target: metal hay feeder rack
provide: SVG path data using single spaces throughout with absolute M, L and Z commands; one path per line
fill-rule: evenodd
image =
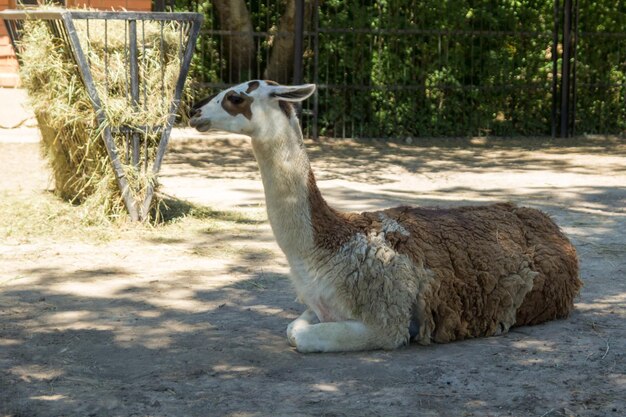
M 25 33 L 25 20 L 36 20 L 45 22 L 56 43 L 62 47 L 64 55 L 75 65 L 95 113 L 95 119 L 107 152 L 125 206 L 133 222 L 147 220 L 154 195 L 154 183 L 150 180 L 141 197 L 134 197 L 133 191 L 125 173 L 122 159 L 136 170 L 156 175 L 159 171 L 179 107 L 185 81 L 187 77 L 203 17 L 198 13 L 124 12 L 55 9 L 31 10 L 7 10 L 0 12 L 0 18 L 4 19 L 11 41 L 19 59 L 23 51 L 21 41 Z M 123 36 L 119 33 L 109 34 L 110 27 L 124 25 L 124 90 L 128 108 L 140 113 L 155 101 L 163 105 L 164 122 L 157 125 L 125 124 L 114 126 L 107 116 L 106 102 L 100 95 L 109 93 L 108 40 L 112 35 Z M 178 57 L 180 65 L 173 91 L 166 91 L 164 80 L 166 76 L 162 67 L 160 91 L 147 91 L 146 84 L 145 64 L 146 48 L 161 48 L 159 56 L 164 57 L 164 25 L 169 25 L 178 31 Z M 105 85 L 96 85 L 92 72 L 89 50 L 91 44 L 90 31 L 97 25 L 104 25 L 104 57 Z M 155 25 L 160 32 L 160 41 L 146 46 L 146 25 Z M 153 161 L 149 161 L 148 134 L 156 135 L 155 145 L 158 144 Z M 121 149 L 116 144 L 115 138 L 126 146 Z M 85 32 L 79 34 L 78 26 Z

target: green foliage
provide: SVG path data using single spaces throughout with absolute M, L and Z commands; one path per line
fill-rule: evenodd
M 579 14 L 579 30 L 581 34 L 578 42 L 576 71 L 577 75 L 576 132 L 581 133 L 624 133 L 626 129 L 626 2 L 595 1 L 593 2 L 581 2 Z
M 362 1 L 331 1 L 323 3 L 320 13 L 321 27 L 327 30 L 320 40 L 321 77 L 326 77 L 323 83 L 333 85 L 360 85 L 372 87 L 365 90 L 344 89 L 321 94 L 320 107 L 323 134 L 359 136 L 429 136 L 490 134 L 503 135 L 537 133 L 549 133 L 551 105 L 551 62 L 546 53 L 551 43 L 551 13 L 551 1 L 503 1 L 495 5 L 493 1 L 378 0 L 364 6 Z M 332 28 L 371 28 L 372 33 L 335 33 Z M 350 131 L 353 124 L 359 128 Z
M 321 135 L 366 137 L 501 135 L 550 135 L 552 115 L 552 55 L 554 20 L 554 0 L 325 0 L 319 2 L 318 72 L 319 96 L 319 130 Z M 576 132 L 619 133 L 626 131 L 626 87 L 626 3 L 607 0 L 580 2 L 578 46 L 576 60 L 577 83 L 576 96 Z M 193 64 L 192 77 L 203 82 L 224 83 L 222 75 L 226 57 L 220 56 L 219 36 L 204 36 Z M 275 33 L 285 2 L 247 1 L 255 30 Z M 258 43 L 256 76 L 260 77 L 270 56 L 271 40 L 270 35 Z M 313 43 L 310 37 L 305 45 L 305 81 L 313 82 Z M 219 29 L 211 1 L 194 3 L 207 17 L 206 28 Z M 557 80 L 560 84 L 561 63 L 559 59 Z M 187 3 L 180 0 L 180 8 L 188 8 Z M 561 38 L 557 48 L 563 50 Z
M 191 62 L 188 79 L 191 81 L 192 97 L 186 97 L 186 101 L 192 102 L 202 90 L 197 85 L 208 80 L 216 80 L 221 69 L 225 67 L 225 60 L 220 58 L 218 43 L 218 39 L 201 32 L 200 37 L 196 44 L 196 49 Z M 195 2 L 192 3 L 187 0 L 175 0 L 175 11 L 191 11 L 201 13 L 204 17 L 203 29 L 210 28 L 214 13 L 213 6 L 211 1 Z
M 191 65 L 189 77 L 194 85 L 196 98 L 208 94 L 212 90 L 206 88 L 206 84 L 212 83 L 219 84 L 228 83 L 227 66 L 229 57 L 225 56 L 225 45 L 228 41 L 221 35 L 213 33 L 222 29 L 213 2 L 209 0 L 194 1 L 186 0 L 176 0 L 175 11 L 193 11 L 203 14 L 204 22 Z M 254 32 L 267 32 L 270 36 L 256 38 L 256 62 L 251 71 L 248 78 L 261 78 L 263 71 L 266 67 L 273 36 L 278 30 L 278 21 L 285 8 L 284 2 L 262 1 L 248 1 L 248 9 Z

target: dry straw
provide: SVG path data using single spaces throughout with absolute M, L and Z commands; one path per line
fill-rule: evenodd
M 53 35 L 49 24 L 41 20 L 26 20 L 21 44 L 21 78 L 26 88 L 42 134 L 42 151 L 52 170 L 56 194 L 62 198 L 85 207 L 86 220 L 97 221 L 128 217 L 101 135 L 104 126 L 98 126 L 94 110 L 71 54 L 69 46 Z M 109 125 L 115 131 L 121 127 L 164 126 L 180 68 L 181 31 L 175 23 L 144 21 L 137 24 L 140 101 L 137 109 L 133 109 L 130 94 L 127 22 L 120 20 L 75 20 L 75 24 Z M 139 168 L 133 166 L 128 134 L 122 133 L 114 135 L 121 162 L 135 200 L 139 202 L 151 181 L 157 188 L 156 179 L 150 169 L 160 137 L 158 133 L 142 131 Z M 151 206 L 155 209 L 161 206 L 158 192 Z

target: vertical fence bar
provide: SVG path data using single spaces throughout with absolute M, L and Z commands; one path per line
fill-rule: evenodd
M 128 37 L 128 24 L 124 24 L 124 50 L 123 56 L 124 64 L 124 68 L 129 68 Z M 125 141 L 124 146 L 125 144 L 125 164 L 129 164 L 131 156 L 131 145 L 130 132 L 127 130 L 125 130 L 124 135 Z M 130 80 L 129 71 L 124 71 L 124 95 L 127 100 L 130 100 Z
M 569 137 L 569 105 L 570 83 L 570 64 L 571 42 L 571 0 L 564 0 L 563 27 L 563 46 L 561 92 L 561 116 L 560 137 Z
M 128 20 L 129 32 L 129 54 L 130 76 L 131 104 L 134 112 L 139 109 L 139 81 L 138 77 L 139 69 L 137 43 L 137 24 L 136 20 Z M 138 132 L 132 132 L 132 164 L 137 167 L 139 165 L 140 155 L 140 138 Z
M 143 92 L 142 97 L 142 111 L 146 112 L 147 108 L 147 80 L 148 76 L 147 72 L 146 49 L 145 24 L 145 20 L 142 20 L 141 30 L 142 34 L 142 54 L 141 77 L 141 83 Z M 148 135 L 151 133 L 147 125 L 143 133 L 143 146 L 144 172 L 147 172 L 148 168 L 149 154 L 149 139 Z
M 552 47 L 551 57 L 552 59 L 552 102 L 551 125 L 551 135 L 553 139 L 557 136 L 557 123 L 558 91 L 558 56 L 559 26 L 559 0 L 554 0 L 553 18 L 554 20 Z
M 88 64 L 91 65 L 91 49 L 90 30 L 89 19 L 85 19 L 86 33 L 87 41 L 86 39 L 86 44 L 87 54 L 86 52 L 87 60 Z
M 303 79 L 303 47 L 304 25 L 304 0 L 295 0 L 294 48 L 293 75 L 293 84 L 298 85 L 302 83 Z M 299 115 L 302 111 L 302 103 L 299 102 L 295 104 L 296 111 Z
M 105 94 L 108 98 L 109 90 L 109 64 L 108 41 L 108 21 L 106 18 L 104 21 L 104 54 L 105 76 Z
M 317 86 L 319 81 L 318 77 L 319 63 L 319 7 L 318 0 L 314 0 L 313 21 L 313 45 L 314 49 L 313 66 L 313 81 Z M 318 123 L 319 93 L 319 89 L 316 88 L 313 98 L 312 136 L 315 141 L 319 138 Z
M 165 0 L 154 0 L 153 7 L 153 11 L 156 11 L 161 12 L 165 11 Z
M 572 68 L 571 91 L 571 115 L 570 120 L 571 136 L 575 136 L 576 120 L 576 101 L 577 97 L 576 92 L 576 84 L 577 80 L 576 69 L 577 61 L 576 57 L 578 38 L 578 18 L 579 4 L 578 0 L 575 0 L 573 11 L 574 16 L 572 28 L 573 35 L 572 40 Z
M 6 28 L 15 54 L 19 57 L 17 43 L 16 44 L 16 39 L 18 39 L 17 26 L 15 22 L 14 21 L 6 20 L 3 19 Z
M 296 0 L 294 38 L 294 71 L 293 82 L 297 85 L 302 83 L 303 79 L 303 48 L 304 26 L 304 0 Z
M 165 62 L 164 38 L 164 22 L 160 20 L 160 41 L 159 39 L 160 53 L 159 55 L 160 59 L 160 76 L 161 106 L 165 106 L 165 90 L 164 86 L 165 74 L 164 70 L 165 66 L 164 62 Z

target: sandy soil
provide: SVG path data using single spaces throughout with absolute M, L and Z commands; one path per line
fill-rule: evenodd
M 180 130 L 173 140 L 160 177 L 167 193 L 217 208 L 252 213 L 262 220 L 245 222 L 230 232 L 201 226 L 183 230 L 175 237 L 123 238 L 100 242 L 54 236 L 37 237 L 12 236 L 0 242 L 0 416 L 552 416 L 626 416 L 626 144 L 616 139 L 584 138 L 556 143 L 540 139 L 506 140 L 430 140 L 411 145 L 339 141 L 307 144 L 323 192 L 330 202 L 341 209 L 366 210 L 401 204 L 446 206 L 509 200 L 545 210 L 557 220 L 578 248 L 585 286 L 570 319 L 515 329 L 505 336 L 424 347 L 413 345 L 401 350 L 341 354 L 301 355 L 287 345 L 284 329 L 302 311 L 289 284 L 285 259 L 276 247 L 263 213 L 263 193 L 248 141 L 241 138 L 191 138 Z M 0 143 L 0 196 L 45 193 L 49 178 L 35 143 L 7 143 Z

